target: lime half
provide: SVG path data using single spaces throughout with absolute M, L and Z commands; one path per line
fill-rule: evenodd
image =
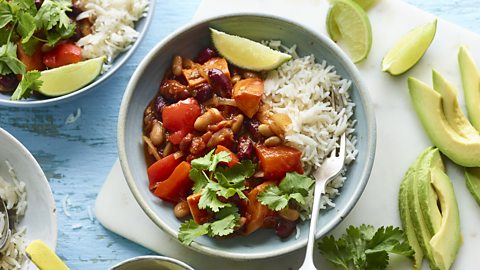
M 42 71 L 39 80 L 43 81 L 42 85 L 38 91 L 39 92 L 47 96 L 61 96 L 76 91 L 93 81 L 101 72 L 105 57 L 96 58 L 48 70 Z
M 382 70 L 394 75 L 399 75 L 405 72 L 414 66 L 421 58 L 429 47 L 435 36 L 437 25 L 437 20 L 435 19 L 434 21 L 421 26 L 416 27 L 406 34 L 395 44 L 393 48 L 389 50 L 383 59 L 382 64 Z
M 267 70 L 271 70 L 276 68 L 285 62 L 291 59 L 291 55 L 274 50 L 260 43 L 241 37 L 229 34 L 210 28 L 213 43 L 218 52 L 230 62 L 239 67 L 256 71 Z
M 358 63 L 367 57 L 372 45 L 372 33 L 370 21 L 365 11 L 356 3 L 350 0 L 337 0 L 332 1 L 332 5 L 327 14 L 327 29 L 332 40 L 338 43 L 346 48 L 353 62 Z

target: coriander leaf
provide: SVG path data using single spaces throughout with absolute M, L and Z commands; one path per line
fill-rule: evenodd
M 200 170 L 197 169 L 192 167 L 189 173 L 189 177 L 194 183 L 193 188 L 192 186 L 193 193 L 198 193 L 202 191 L 205 187 L 208 184 L 209 180 L 204 171 Z
M 222 208 L 227 207 L 232 205 L 230 204 L 221 202 L 217 197 L 218 186 L 213 182 L 209 182 L 205 188 L 202 191 L 198 206 L 200 210 L 201 209 L 207 209 L 207 208 L 213 211 L 213 212 L 217 212 Z
M 245 179 L 251 177 L 255 172 L 256 167 L 251 160 L 245 160 L 237 164 L 231 168 L 226 167 L 218 168 L 215 174 L 216 178 L 220 181 L 221 179 L 221 185 L 227 187 L 237 187 L 245 184 Z
M 27 55 L 31 56 L 38 50 L 40 45 L 41 45 L 41 42 L 35 38 L 30 38 L 29 40 L 24 43 L 21 44 L 22 49 Z
M 35 14 L 37 11 L 35 4 L 35 0 L 15 0 L 10 3 L 15 10 L 19 10 L 27 12 L 31 14 L 31 15 L 35 15 Z
M 221 209 L 219 212 L 215 214 L 215 219 L 222 219 L 230 215 L 237 215 L 239 219 L 240 217 L 239 213 L 238 215 L 239 209 L 235 206 L 229 206 L 231 207 L 226 207 Z
M 337 266 L 347 269 L 365 269 L 382 270 L 387 268 L 389 257 L 389 253 L 395 253 L 406 256 L 413 256 L 413 251 L 409 245 L 405 236 L 402 230 L 390 226 L 386 228 L 382 227 L 375 231 L 375 227 L 368 225 L 362 225 L 358 227 L 351 226 L 347 228 L 346 232 L 342 237 L 337 240 L 332 236 L 325 237 L 318 242 L 318 248 L 325 258 Z
M 179 231 L 178 238 L 182 243 L 186 245 L 190 245 L 193 241 L 196 238 L 200 236 L 205 235 L 209 233 L 209 225 L 208 223 L 200 225 L 194 222 L 194 220 L 189 220 L 181 224 Z
M 210 231 L 209 236 L 224 236 L 233 233 L 235 227 L 238 222 L 239 215 L 231 214 L 221 219 L 217 220 L 211 223 L 210 226 Z
M 8 3 L 4 1 L 1 1 L 0 4 L 0 28 L 3 29 L 7 26 L 6 25 L 14 20 L 13 11 Z
M 69 18 L 65 12 L 71 11 L 71 2 L 67 0 L 59 0 L 55 1 L 51 0 L 45 0 L 35 16 L 36 26 L 37 24 L 37 29 L 43 29 L 46 36 L 48 45 L 53 46 L 57 43 L 60 39 L 69 37 L 73 34 L 75 29 L 75 25 Z
M 278 186 L 270 186 L 258 194 L 257 198 L 260 203 L 267 206 L 272 210 L 279 211 L 288 206 L 289 201 L 293 199 L 300 205 L 305 205 L 305 198 L 308 194 L 314 183 L 314 181 L 308 177 L 295 172 L 293 173 L 287 173 L 285 177 Z
M 22 39 L 22 43 L 25 43 L 29 41 L 29 40 L 33 35 L 36 29 L 35 21 L 34 17 L 30 14 L 22 11 L 18 13 L 18 22 L 16 30 L 21 35 Z
M 278 186 L 272 185 L 267 187 L 261 192 L 257 195 L 257 200 L 262 204 L 275 211 L 279 211 L 284 208 L 288 206 L 288 198 L 281 193 L 283 193 L 279 188 Z
M 208 153 L 204 156 L 193 160 L 191 162 L 192 167 L 201 170 L 215 171 L 217 166 L 219 162 L 229 162 L 231 159 L 230 155 L 226 152 L 221 152 L 217 154 L 214 154 L 214 149 Z
M 19 74 L 25 74 L 26 70 L 26 66 L 17 58 L 17 47 L 12 41 L 0 46 L 0 75 L 5 75 L 10 73 Z
M 287 173 L 284 179 L 280 182 L 279 187 L 282 191 L 293 193 L 301 193 L 303 196 L 307 196 L 308 194 L 309 189 L 314 185 L 314 180 L 313 180 L 307 176 L 294 172 L 290 172 L 288 173 Z
M 215 171 L 216 167 L 217 167 L 218 163 L 222 162 L 226 162 L 227 163 L 231 161 L 231 157 L 229 153 L 225 151 L 223 151 L 216 154 L 214 154 L 212 160 L 212 162 L 209 168 L 207 169 L 210 171 Z
M 24 74 L 22 79 L 14 92 L 11 97 L 11 100 L 18 100 L 24 98 L 26 98 L 30 96 L 33 90 L 38 90 L 42 84 L 42 80 L 39 80 L 40 76 L 40 72 L 36 71 L 30 71 L 25 74 Z

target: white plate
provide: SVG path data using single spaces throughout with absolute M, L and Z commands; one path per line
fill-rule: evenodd
M 8 181 L 11 177 L 8 172 L 8 168 L 5 162 L 6 159 L 10 163 L 14 170 L 18 179 L 24 182 L 26 186 L 27 198 L 28 203 L 25 215 L 18 226 L 22 227 L 26 227 L 26 245 L 33 240 L 39 239 L 43 241 L 53 250 L 55 250 L 57 239 L 57 221 L 55 204 L 51 190 L 46 178 L 40 166 L 30 152 L 14 137 L 6 131 L 0 128 L 0 176 Z M 29 268 L 25 267 L 23 269 L 38 269 L 31 263 Z

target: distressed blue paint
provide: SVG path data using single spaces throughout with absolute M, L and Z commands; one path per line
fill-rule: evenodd
M 122 260 L 138 255 L 151 254 L 151 252 L 122 238 L 106 230 L 95 220 L 90 220 L 89 211 L 93 212 L 95 198 L 117 156 L 116 139 L 116 130 L 117 116 L 123 92 L 130 76 L 137 65 L 150 48 L 168 34 L 188 22 L 193 15 L 200 0 L 162 0 L 157 3 L 152 24 L 144 40 L 127 64 L 98 89 L 86 96 L 58 106 L 32 109 L 0 108 L 0 125 L 24 143 L 37 159 L 45 172 L 52 188 L 58 210 L 59 234 L 57 252 L 72 269 L 105 269 Z M 420 1 L 408 0 L 408 2 L 443 18 L 449 20 L 480 34 L 478 27 L 480 23 L 480 0 L 428 0 Z M 76 112 L 79 107 L 83 113 L 74 124 L 64 124 L 68 115 Z M 62 205 L 67 196 L 70 202 L 69 208 L 70 217 L 64 213 Z M 406 19 L 410 14 L 405 14 Z

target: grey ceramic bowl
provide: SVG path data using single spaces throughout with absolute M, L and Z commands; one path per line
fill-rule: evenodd
M 193 268 L 182 262 L 178 260 L 172 258 L 160 256 L 139 256 L 141 257 L 136 257 L 122 262 L 112 267 L 110 270 L 170 270 L 194 270 Z
M 55 250 L 57 239 L 57 221 L 55 204 L 51 190 L 47 180 L 40 166 L 32 155 L 19 141 L 6 131 L 0 128 L 0 176 L 7 181 L 12 181 L 6 161 L 8 161 L 13 168 L 17 179 L 25 183 L 27 198 L 27 208 L 24 216 L 19 224 L 19 228 L 24 227 L 26 228 L 25 244 L 29 244 L 32 241 L 38 239 L 43 241 L 53 250 Z M 26 263 L 22 269 L 36 269 L 32 263 Z
M 323 236 L 336 226 L 351 210 L 360 197 L 368 181 L 374 158 L 376 139 L 376 132 L 373 108 L 368 97 L 367 91 L 356 68 L 345 54 L 327 37 L 310 31 L 292 22 L 269 16 L 244 14 L 213 18 L 184 27 L 163 40 L 146 56 L 133 75 L 127 87 L 120 109 L 118 129 L 118 146 L 121 165 L 129 186 L 138 203 L 155 224 L 175 238 L 181 222 L 173 214 L 172 205 L 157 198 L 148 190 L 148 181 L 142 143 L 142 127 L 143 111 L 157 92 L 165 70 L 169 67 L 173 55 L 180 55 L 194 58 L 199 50 L 210 44 L 209 26 L 220 30 L 259 41 L 272 39 L 281 40 L 287 47 L 296 44 L 300 55 L 314 54 L 319 61 L 324 60 L 335 66 L 338 73 L 352 81 L 351 94 L 353 100 L 356 104 L 354 117 L 358 120 L 356 127 L 359 154 L 355 162 L 348 168 L 347 179 L 340 195 L 335 199 L 336 207 L 320 214 L 316 238 Z M 305 246 L 308 233 L 308 222 L 299 224 L 300 232 L 298 239 L 293 236 L 285 240 L 281 240 L 270 230 L 261 230 L 247 237 L 237 237 L 226 239 L 213 239 L 206 237 L 199 237 L 190 247 L 207 254 L 235 259 L 249 259 L 264 258 L 281 255 Z
M 152 19 L 156 0 L 150 0 L 149 4 L 148 11 L 145 17 L 136 22 L 135 27 L 136 31 L 139 32 L 139 36 L 129 49 L 116 57 L 108 71 L 97 77 L 93 82 L 74 92 L 58 97 L 43 97 L 41 98 L 33 96 L 27 99 L 15 101 L 10 100 L 10 94 L 6 94 L 0 93 L 0 106 L 17 107 L 36 107 L 59 104 L 84 95 L 97 88 L 120 68 L 131 56 L 139 45 L 145 34 Z

